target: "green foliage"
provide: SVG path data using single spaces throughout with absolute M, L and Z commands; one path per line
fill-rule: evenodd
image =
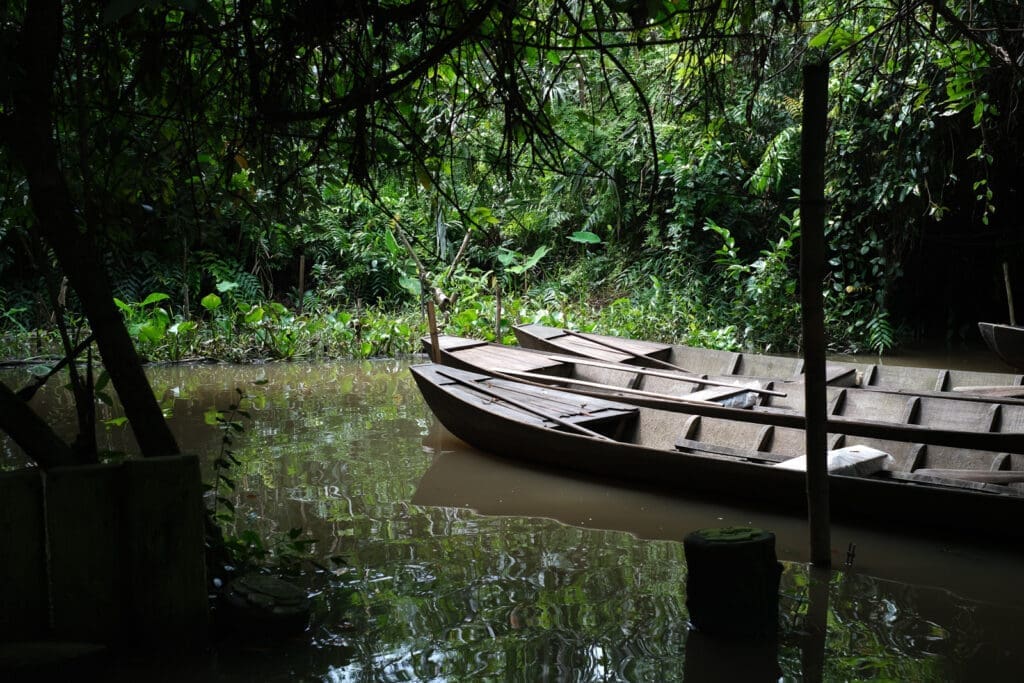
M 704 311 L 692 316 L 717 330 L 738 324 L 743 345 L 794 345 L 787 283 L 796 279 L 780 216 L 795 216 L 800 108 L 800 60 L 792 46 L 804 44 L 831 56 L 829 170 L 829 313 L 837 347 L 887 348 L 900 335 L 881 334 L 880 316 L 895 316 L 905 258 L 927 230 L 1011 229 L 1020 144 L 1011 136 L 1021 77 L 1000 55 L 1015 54 L 1013 18 L 984 10 L 976 33 L 961 35 L 955 8 L 934 15 L 925 34 L 915 13 L 881 6 L 804 3 L 799 17 L 742 3 L 713 11 L 679 12 L 668 3 L 648 3 L 632 14 L 598 4 L 525 3 L 504 8 L 501 21 L 432 1 L 398 19 L 377 4 L 305 6 L 278 13 L 265 4 L 120 2 L 66 12 L 56 89 L 60 166 L 71 170 L 69 188 L 101 245 L 131 332 L 145 354 L 181 358 L 204 343 L 209 356 L 293 358 L 340 346 L 359 354 L 404 347 L 394 330 L 353 331 L 350 341 L 325 318 L 344 311 L 358 321 L 366 309 L 403 311 L 439 290 L 467 297 L 450 317 L 463 330 L 493 329 L 498 303 L 486 303 L 498 285 L 504 304 L 566 272 L 613 254 L 662 279 L 705 299 Z M 4 178 L 0 222 L 0 323 L 25 349 L 24 330 L 49 318 L 20 287 L 33 257 L 23 181 L 16 172 Z M 732 242 L 727 259 L 715 252 L 724 238 L 707 225 L 727 226 Z M 371 81 L 387 96 L 371 101 L 360 85 Z M 164 292 L 170 299 L 142 305 L 148 292 Z M 15 45 L 18 20 L 2 29 Z M 227 352 L 243 336 L 247 348 Z M 221 334 L 205 335 L 207 321 Z
M 161 292 L 153 292 L 140 302 L 134 303 L 127 303 L 115 297 L 114 302 L 124 317 L 129 332 L 136 340 L 139 351 L 144 354 L 156 347 L 163 341 L 167 335 L 170 322 L 170 315 L 166 309 L 156 304 L 170 300 L 169 295 Z
M 761 251 L 758 259 L 748 263 L 740 258 L 734 238 L 729 230 L 709 220 L 705 228 L 718 235 L 722 241 L 716 260 L 725 269 L 726 279 L 733 285 L 733 307 L 736 319 L 744 322 L 740 335 L 745 346 L 757 349 L 779 348 L 790 349 L 797 345 L 801 335 L 799 299 L 796 290 L 797 283 L 791 272 L 791 263 L 794 259 L 794 242 L 800 236 L 797 220 L 784 221 L 783 235 L 771 247 Z

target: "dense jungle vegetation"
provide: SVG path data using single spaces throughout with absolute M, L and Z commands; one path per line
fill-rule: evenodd
M 140 384 L 130 347 L 149 360 L 209 357 L 232 359 L 385 355 L 418 350 L 426 300 L 436 301 L 445 332 L 506 340 L 515 322 L 532 321 L 727 348 L 798 350 L 800 338 L 797 272 L 801 228 L 798 199 L 802 63 L 827 60 L 831 67 L 827 177 L 828 276 L 822 284 L 831 349 L 887 351 L 910 339 L 965 339 L 981 312 L 1004 317 L 1002 264 L 1017 257 L 1021 150 L 1018 117 L 1024 13 L 1018 3 L 921 0 L 878 3 L 632 0 L 306 0 L 282 4 L 253 0 L 110 0 L 78 3 L 4 2 L 0 64 L 0 332 L 4 357 L 85 355 L 93 341 L 119 393 Z

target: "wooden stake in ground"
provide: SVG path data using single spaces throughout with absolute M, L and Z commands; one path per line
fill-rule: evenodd
M 827 458 L 827 404 L 824 317 L 821 289 L 824 277 L 825 249 L 824 241 L 825 205 L 824 186 L 824 166 L 827 129 L 828 62 L 824 61 L 803 66 L 803 109 L 801 143 L 801 172 L 800 195 L 801 228 L 800 285 L 805 367 L 805 401 L 808 509 L 810 528 L 810 556 L 814 566 L 829 567 L 831 559 L 829 493 Z
M 431 360 L 436 363 L 441 363 L 441 352 L 439 342 L 439 337 L 436 323 L 435 306 L 433 300 L 428 300 L 427 304 L 428 322 L 429 332 L 431 340 Z
M 1006 291 L 1009 315 L 1009 324 L 1015 326 L 1016 324 L 1014 306 L 1012 291 L 1010 280 L 1008 263 L 1004 261 L 1002 265 L 1004 278 L 1004 283 Z

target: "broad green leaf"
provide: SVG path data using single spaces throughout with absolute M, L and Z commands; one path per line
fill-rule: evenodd
M 573 233 L 567 238 L 571 241 L 579 243 L 592 244 L 599 244 L 602 240 L 598 235 L 590 231 L 582 230 Z
M 222 301 L 220 297 L 212 293 L 204 297 L 203 298 L 200 303 L 206 310 L 212 311 L 218 309 L 221 305 Z
M 831 26 L 822 31 L 811 39 L 808 44 L 810 48 L 819 48 L 830 47 L 840 49 L 847 47 L 853 43 L 856 39 L 855 35 L 849 31 L 841 27 L 835 26 Z
M 550 247 L 543 245 L 535 250 L 534 254 L 529 257 L 523 264 L 524 268 L 528 270 L 532 268 L 550 251 Z M 588 233 L 597 238 L 597 242 L 600 242 L 600 238 L 592 233 Z
M 519 257 L 521 256 L 518 252 L 510 250 L 504 247 L 500 247 L 497 254 L 497 259 L 503 266 L 508 267 Z
M 244 317 L 244 322 L 247 324 L 253 324 L 263 321 L 265 310 L 260 306 L 257 305 L 252 307 Z
M 166 327 L 158 321 L 148 321 L 139 327 L 138 334 L 140 339 L 150 342 L 156 342 L 162 340 L 166 333 Z
M 238 282 L 228 281 L 221 281 L 216 284 L 216 288 L 218 292 L 224 293 L 232 291 L 238 288 L 239 286 Z
M 398 255 L 400 248 L 394 235 L 390 229 L 385 231 L 385 246 L 391 255 Z
M 421 295 L 422 291 L 421 283 L 418 278 L 403 275 L 399 277 L 399 285 L 417 297 Z
M 170 298 L 168 294 L 158 292 L 154 292 L 145 298 L 139 305 L 140 307 L 144 307 L 156 302 L 166 300 Z

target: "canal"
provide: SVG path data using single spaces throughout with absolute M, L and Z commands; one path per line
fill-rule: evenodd
M 1024 659 L 1016 637 L 1024 621 L 1024 555 L 1019 549 L 977 546 L 937 536 L 911 537 L 894 531 L 836 525 L 832 532 L 834 570 L 820 578 L 807 569 L 807 529 L 803 521 L 705 501 L 698 502 L 520 467 L 476 451 L 445 433 L 422 403 L 404 359 L 357 362 L 160 366 L 147 370 L 182 449 L 202 456 L 208 478 L 222 442 L 211 411 L 224 410 L 242 395 L 247 417 L 232 447 L 241 464 L 234 473 L 237 532 L 254 531 L 272 547 L 286 548 L 290 529 L 316 540 L 303 582 L 315 599 L 310 629 L 298 636 L 274 642 L 220 633 L 208 652 L 187 657 L 129 655 L 106 673 L 110 680 L 269 681 L 682 681 L 726 677 L 737 680 L 1018 680 Z M 681 539 L 697 527 L 756 525 L 776 532 L 779 558 L 784 562 L 778 643 L 760 647 L 726 646 L 689 632 L 685 600 L 686 568 Z M 36 397 L 34 406 L 72 434 L 74 412 L 68 391 L 53 385 Z M 100 448 L 131 453 L 134 440 L 113 409 L 104 409 Z M 0 463 L 10 468 L 22 462 L 16 446 L 0 441 Z M 4 370 L 5 382 L 21 387 L 24 370 Z

